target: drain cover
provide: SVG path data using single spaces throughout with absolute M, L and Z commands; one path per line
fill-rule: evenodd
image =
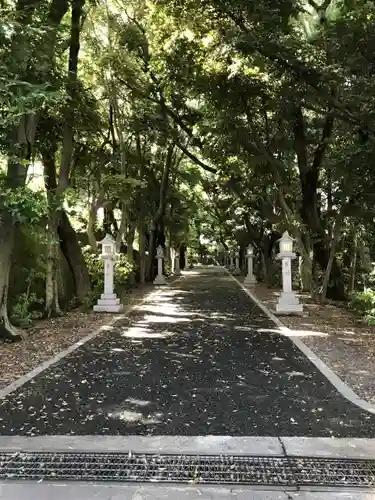
M 281 486 L 334 486 L 371 487 L 375 486 L 375 461 L 367 460 L 343 460 L 339 459 L 278 457 L 184 455 L 150 455 L 126 453 L 0 453 L 0 479 L 72 480 L 93 481 L 148 482 L 168 482 Z

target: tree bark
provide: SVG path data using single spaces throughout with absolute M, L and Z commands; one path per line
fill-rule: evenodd
M 69 99 L 65 106 L 64 115 L 63 145 L 62 147 L 58 188 L 60 198 L 64 191 L 68 188 L 74 144 L 73 140 L 75 127 L 74 120 L 74 111 L 77 92 L 78 68 L 78 58 L 80 47 L 80 33 L 82 28 L 81 21 L 85 0 L 72 0 L 72 8 L 70 38 L 68 70 L 67 91 Z
M 121 214 L 120 225 L 116 233 L 116 248 L 118 252 L 120 250 L 124 235 L 125 235 L 128 221 L 128 211 L 126 207 L 126 206 L 125 202 L 121 203 Z
M 48 244 L 46 270 L 46 274 L 45 289 L 46 293 L 45 300 L 45 313 L 47 317 L 57 316 L 61 315 L 61 311 L 59 303 L 58 270 L 59 261 L 58 254 L 58 245 L 57 222 L 55 215 L 50 215 L 49 217 L 47 233 Z
M 311 233 L 311 237 L 314 242 L 314 254 L 316 261 L 324 273 L 330 260 L 330 243 L 319 215 L 318 185 L 319 179 L 319 172 L 333 129 L 333 116 L 330 110 L 327 114 L 322 131 L 322 136 L 320 142 L 315 151 L 312 161 L 309 164 L 307 156 L 307 142 L 305 134 L 305 125 L 301 106 L 296 106 L 294 110 L 294 120 L 293 125 L 294 139 L 294 147 L 297 155 L 302 197 L 301 212 L 301 217 L 304 223 L 309 229 Z M 334 256 L 331 266 L 331 281 L 328 285 L 327 294 L 329 298 L 341 300 L 345 299 L 345 289 L 344 282 L 340 267 Z
M 152 221 L 150 230 L 149 247 L 149 253 L 146 272 L 148 281 L 152 281 L 154 277 L 154 264 L 156 252 L 158 228 L 161 223 L 164 216 L 166 205 L 168 185 L 169 183 L 169 175 L 172 165 L 173 158 L 174 144 L 170 144 L 167 151 L 166 160 L 164 164 L 159 193 L 159 207 Z
M 276 273 L 275 262 L 273 258 L 273 249 L 276 242 L 282 235 L 276 232 L 271 232 L 271 233 L 263 235 L 260 246 L 262 266 L 264 275 L 263 279 L 267 285 L 271 285 L 275 284 L 274 279 Z
M 6 341 L 13 342 L 21 340 L 22 338 L 21 332 L 11 324 L 8 315 L 8 292 L 9 276 L 11 264 L 11 257 L 13 246 L 14 234 L 14 227 L 13 220 L 10 214 L 5 211 L 4 210 L 2 223 L 0 226 L 0 260 L 1 264 L 0 269 L 0 338 Z
M 56 193 L 57 189 L 56 172 L 56 157 L 57 145 L 53 143 L 42 152 L 42 157 L 44 169 L 44 178 L 48 204 L 48 223 L 46 232 L 47 238 L 47 256 L 45 286 L 45 313 L 47 317 L 58 316 L 62 313 L 59 306 L 58 285 L 59 257 L 58 217 L 59 209 Z
M 58 233 L 60 240 L 60 247 L 62 252 L 66 259 L 73 276 L 76 296 L 80 302 L 84 301 L 91 289 L 90 280 L 85 260 L 80 246 L 78 240 L 76 232 L 72 226 L 65 210 L 62 210 L 60 216 L 58 229 Z
M 135 235 L 136 225 L 135 223 L 131 223 L 128 230 L 127 237 L 127 257 L 129 261 L 129 262 L 133 262 L 134 242 Z
M 90 205 L 88 219 L 87 230 L 86 228 L 89 243 L 91 247 L 94 252 L 97 252 L 98 248 L 97 243 L 95 232 L 95 228 L 97 219 L 97 204 L 96 200 L 93 200 Z
M 358 245 L 358 238 L 357 233 L 358 232 L 354 231 L 353 250 L 351 266 L 350 275 L 350 291 L 352 294 L 355 290 L 356 278 L 357 267 Z
M 344 210 L 343 207 L 338 214 L 335 223 L 333 231 L 333 237 L 331 245 L 329 258 L 324 276 L 323 282 L 320 294 L 321 299 L 323 302 L 326 298 L 332 268 L 335 257 L 337 245 L 340 239 L 342 223 L 344 218 Z
M 144 219 L 140 218 L 138 223 L 139 245 L 139 256 L 140 262 L 139 260 L 140 272 L 140 284 L 144 284 L 146 280 L 146 256 L 145 252 L 146 248 L 146 237 Z
M 34 112 L 21 117 L 18 126 L 15 126 L 11 135 L 13 145 L 9 153 L 6 186 L 12 190 L 25 185 L 28 167 L 32 156 L 38 117 Z M 1 264 L 0 281 L 0 335 L 10 340 L 19 340 L 21 336 L 18 330 L 11 326 L 8 316 L 7 305 L 8 284 L 14 238 L 15 220 L 5 207 L 0 207 L 1 211 L 0 240 L 0 260 Z M 25 61 L 29 58 L 28 48 L 25 43 L 24 34 L 25 28 L 31 25 L 34 11 L 38 8 L 41 2 L 37 0 L 17 0 L 16 11 L 17 28 L 13 37 L 11 51 L 13 55 L 14 63 L 18 65 L 18 70 L 25 71 Z M 53 63 L 56 38 L 56 30 L 68 9 L 68 0 L 53 0 L 47 15 L 47 23 L 49 28 L 46 32 L 45 37 L 41 42 L 45 50 L 47 63 L 45 69 L 47 73 Z

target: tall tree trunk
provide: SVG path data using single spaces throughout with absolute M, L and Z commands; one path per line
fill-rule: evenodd
M 129 262 L 133 262 L 134 242 L 136 226 L 136 223 L 132 222 L 129 227 L 127 235 L 127 257 L 129 261 Z
M 299 261 L 299 268 L 300 286 L 302 291 L 312 292 L 314 288 L 313 263 L 311 254 L 310 241 L 307 235 L 302 234 L 299 238 L 298 234 L 297 240 L 298 250 L 300 254 Z
M 73 276 L 76 296 L 80 302 L 84 301 L 91 289 L 91 285 L 86 263 L 78 240 L 76 232 L 72 226 L 65 210 L 62 210 L 60 214 L 58 233 L 60 240 L 60 247 L 62 252 L 66 259 Z
M 16 189 L 24 185 L 26 181 L 28 165 L 31 159 L 37 124 L 37 117 L 34 113 L 21 116 L 18 126 L 15 126 L 12 135 L 13 146 L 10 151 L 10 158 L 8 164 L 6 184 L 9 189 Z M 13 247 L 15 226 L 16 221 L 5 207 L 0 207 L 1 212 L 0 237 L 0 260 L 1 264 L 0 279 L 0 336 L 12 341 L 21 339 L 20 332 L 11 325 L 8 317 L 7 304 L 8 285 Z M 26 68 L 26 64 L 29 64 L 29 52 L 24 34 L 27 28 L 31 27 L 34 12 L 42 3 L 38 0 L 18 0 L 16 7 L 16 28 L 11 47 L 12 59 L 18 72 L 30 72 L 30 68 Z M 56 30 L 68 9 L 68 0 L 53 0 L 48 11 L 46 22 L 49 28 L 40 43 L 45 50 L 47 64 L 44 69 L 47 73 L 53 64 L 56 38 Z
M 90 290 L 90 282 L 86 264 L 75 232 L 63 207 L 64 195 L 66 190 L 69 186 L 70 174 L 74 148 L 75 114 L 75 108 L 77 97 L 78 67 L 78 61 L 80 46 L 80 37 L 85 0 L 72 0 L 72 8 L 70 32 L 67 89 L 67 93 L 69 97 L 65 105 L 64 112 L 64 122 L 61 157 L 59 172 L 59 178 L 56 193 L 56 197 L 59 208 L 58 215 L 58 234 L 60 238 L 60 247 L 67 261 L 72 273 L 74 280 L 76 296 L 80 301 L 84 300 Z
M 145 226 L 144 219 L 140 218 L 138 223 L 139 245 L 139 256 L 140 262 L 139 260 L 140 272 L 140 284 L 144 284 L 146 280 L 146 256 L 145 252 L 146 250 L 146 239 Z
M 58 251 L 59 247 L 58 243 L 57 222 L 56 216 L 54 214 L 50 214 L 48 222 L 47 235 L 48 242 L 47 249 L 46 278 L 45 289 L 46 293 L 45 302 L 45 313 L 47 317 L 62 315 L 59 303 L 59 298 L 58 294 L 59 290 L 58 283 L 59 267 L 59 256 Z
M 337 245 L 339 241 L 341 233 L 342 224 L 344 217 L 344 210 L 343 207 L 336 217 L 335 224 L 333 230 L 333 236 L 331 244 L 329 259 L 327 265 L 320 294 L 320 297 L 323 302 L 326 299 L 328 286 L 331 275 L 332 268 L 335 257 Z
M 157 229 L 154 224 L 149 232 L 148 245 L 148 256 L 146 264 L 146 277 L 147 281 L 152 281 L 155 276 L 155 269 L 156 253 L 157 243 L 156 245 L 157 237 Z
M 58 214 L 60 209 L 56 194 L 57 189 L 56 172 L 56 158 L 57 146 L 56 142 L 42 152 L 42 157 L 43 161 L 45 186 L 47 194 L 48 208 L 47 243 L 47 256 L 45 286 L 45 313 L 47 317 L 56 316 L 61 314 L 59 303 L 58 289 L 59 253 L 58 223 L 59 219 Z
M 263 279 L 267 285 L 274 285 L 274 278 L 276 274 L 276 264 L 273 257 L 273 249 L 276 242 L 281 236 L 281 234 L 277 232 L 271 232 L 271 233 L 263 235 L 260 245 L 261 259 L 263 270 L 264 275 Z
M 126 208 L 126 204 L 125 203 L 121 203 L 121 215 L 120 224 L 116 233 L 116 248 L 119 253 L 121 247 L 124 235 L 125 235 L 128 221 L 128 212 Z
M 14 227 L 13 220 L 10 214 L 4 211 L 2 216 L 3 218 L 0 227 L 0 299 L 0 338 L 12 342 L 18 341 L 22 339 L 21 332 L 10 323 L 8 315 L 8 292 L 9 276 L 11 264 L 11 257 L 13 246 L 14 234 Z
M 313 266 L 311 257 L 306 254 L 300 255 L 299 260 L 299 268 L 300 286 L 302 291 L 312 292 L 314 288 Z
M 146 274 L 149 281 L 152 281 L 155 268 L 154 263 L 156 259 L 155 257 L 156 253 L 157 242 L 158 228 L 162 221 L 165 212 L 170 171 L 172 166 L 173 157 L 173 153 L 175 145 L 171 144 L 168 148 L 163 170 L 159 193 L 159 207 L 153 219 L 150 230 L 149 247 L 149 255 Z
M 318 192 L 319 176 L 320 169 L 333 131 L 334 120 L 332 112 L 328 110 L 323 126 L 321 139 L 315 151 L 311 162 L 308 161 L 306 132 L 304 118 L 301 106 L 297 105 L 294 108 L 294 120 L 293 124 L 294 140 L 294 148 L 297 156 L 302 197 L 301 213 L 302 221 L 310 231 L 310 235 L 314 243 L 314 256 L 322 271 L 325 272 L 330 258 L 330 242 L 327 237 L 323 224 L 320 217 Z M 345 298 L 345 290 L 343 278 L 340 267 L 335 257 L 332 263 L 331 275 L 332 279 L 328 285 L 327 294 L 330 298 L 342 299 Z
M 127 258 L 128 262 L 133 264 L 134 262 L 134 244 L 135 232 L 137 224 L 133 222 L 132 221 L 128 229 L 127 237 L 126 241 L 127 245 Z M 135 283 L 136 277 L 134 273 L 132 273 L 130 283 L 133 284 Z
M 46 312 L 49 316 L 55 313 L 59 313 L 59 308 L 56 308 L 57 299 L 53 294 L 57 291 L 58 261 L 59 255 L 58 251 L 59 247 L 65 257 L 71 271 L 75 288 L 75 295 L 81 301 L 83 301 L 91 289 L 88 271 L 76 233 L 70 222 L 65 210 L 59 204 L 59 198 L 55 195 L 58 189 L 56 175 L 55 153 L 50 149 L 46 149 L 42 153 L 44 168 L 45 185 L 47 190 L 48 208 L 49 212 L 48 231 L 49 240 L 48 245 L 48 267 L 46 287 Z
M 354 232 L 353 247 L 352 259 L 351 263 L 350 276 L 350 292 L 352 293 L 355 291 L 357 266 L 358 246 L 358 237 L 356 229 Z
M 92 200 L 90 206 L 88 217 L 88 222 L 86 231 L 87 231 L 88 240 L 91 247 L 94 252 L 97 252 L 98 248 L 95 231 L 97 220 L 97 213 L 99 208 L 101 204 L 99 199 L 97 200 Z

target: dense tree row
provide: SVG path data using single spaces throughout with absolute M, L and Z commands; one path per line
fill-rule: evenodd
M 1 175 L 0 180 L 0 328 L 2 336 L 18 338 L 11 320 L 35 308 L 50 317 L 75 302 L 85 303 L 95 287 L 93 260 L 99 239 L 109 231 L 126 257 L 127 273 L 142 283 L 153 278 L 155 249 L 158 244 L 184 251 L 188 243 L 201 250 L 200 235 L 218 242 L 224 246 L 254 244 L 259 260 L 259 274 L 270 283 L 273 277 L 275 243 L 285 228 L 294 235 L 300 259 L 299 278 L 302 289 L 340 300 L 369 281 L 375 242 L 373 234 L 375 173 L 372 163 L 374 140 L 373 50 L 375 5 L 366 0 L 152 0 L 113 0 L 105 2 L 78 0 L 4 0 L 1 7 L 0 36 Z

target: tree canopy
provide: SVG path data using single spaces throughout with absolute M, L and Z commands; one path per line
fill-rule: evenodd
M 144 282 L 154 277 L 156 246 L 164 245 L 170 262 L 175 250 L 183 257 L 188 246 L 203 257 L 208 241 L 222 252 L 252 244 L 256 248 L 258 274 L 270 285 L 276 278 L 274 256 L 281 233 L 286 229 L 294 236 L 299 257 L 298 280 L 302 289 L 340 300 L 371 282 L 371 258 L 375 251 L 374 218 L 375 171 L 373 167 L 375 99 L 372 83 L 375 11 L 375 3 L 364 0 L 121 0 L 94 1 L 85 0 L 5 0 L 1 3 L 0 44 L 1 167 L 0 172 L 0 335 L 11 339 L 20 338 L 14 324 L 20 324 L 32 314 L 52 316 L 73 305 L 92 302 L 98 291 L 97 243 L 107 232 L 113 235 L 123 256 L 124 283 Z

